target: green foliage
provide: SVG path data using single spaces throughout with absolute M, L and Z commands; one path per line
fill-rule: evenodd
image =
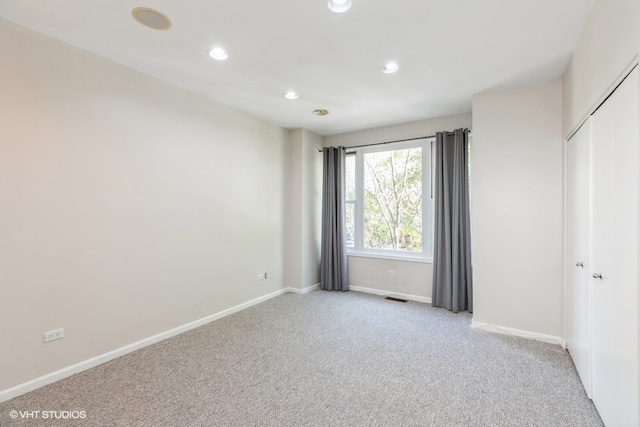
M 400 250 L 421 252 L 422 248 L 422 148 L 417 148 L 405 149 L 365 154 L 364 207 L 365 214 L 364 237 L 364 247 L 370 248 Z

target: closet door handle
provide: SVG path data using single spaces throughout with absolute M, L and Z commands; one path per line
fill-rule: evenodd
M 595 279 L 601 279 L 602 281 L 603 277 L 602 274 L 598 273 L 595 273 L 591 276 Z
M 582 267 L 580 268 L 584 267 L 584 266 L 583 262 L 579 262 L 581 261 L 575 263 L 577 264 L 574 264 L 578 267 Z

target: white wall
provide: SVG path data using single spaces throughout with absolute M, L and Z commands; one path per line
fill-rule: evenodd
M 560 79 L 529 86 L 476 95 L 473 100 L 472 210 L 474 287 L 474 322 L 522 330 L 560 339 L 563 335 L 563 206 L 562 85 Z
M 320 284 L 320 267 L 321 219 L 322 195 L 322 153 L 318 151 L 322 146 L 322 137 L 306 129 L 303 134 L 304 153 L 302 158 L 304 186 L 303 193 L 303 209 L 302 216 L 303 220 L 302 245 L 303 258 L 302 263 L 302 284 L 303 288 Z
M 0 391 L 37 377 L 281 289 L 283 281 L 284 206 L 286 130 L 213 103 L 159 81 L 0 21 L 0 244 Z M 42 332 L 64 327 L 65 339 L 43 344 Z M 257 282 L 256 273 L 269 272 L 269 280 Z
M 318 284 L 320 280 L 319 268 L 322 190 L 322 153 L 317 150 L 322 147 L 322 137 L 310 131 L 303 129 L 295 129 L 288 132 L 285 219 L 287 226 L 285 230 L 285 255 L 284 259 L 285 285 L 292 288 L 302 290 Z
M 284 238 L 284 282 L 285 286 L 302 289 L 302 237 L 303 219 L 301 214 L 303 194 L 303 164 L 299 161 L 303 156 L 303 129 L 288 130 L 288 141 L 286 153 L 287 180 L 286 184 L 285 209 L 285 220 L 288 225 Z
M 440 131 L 450 131 L 460 128 L 471 128 L 472 122 L 471 112 L 463 114 L 434 118 L 375 128 L 324 137 L 324 146 L 343 146 L 347 147 L 355 145 L 375 143 L 401 139 L 416 138 L 432 135 Z
M 638 22 L 640 4 L 639 0 L 597 0 L 581 35 L 569 65 L 563 77 L 563 98 L 564 104 L 563 135 L 566 139 L 592 111 L 597 107 L 619 82 L 628 66 L 634 61 L 638 51 L 637 41 L 640 33 Z
M 428 263 L 363 257 L 357 256 L 348 256 L 349 283 L 353 287 L 365 288 L 385 294 L 401 294 L 413 297 L 418 300 L 430 301 L 432 290 L 432 264 Z M 471 113 L 424 120 L 325 137 L 323 146 L 349 146 L 433 135 L 440 131 L 450 131 L 460 128 L 471 128 L 472 122 Z M 386 275 L 388 270 L 396 270 L 396 277 Z

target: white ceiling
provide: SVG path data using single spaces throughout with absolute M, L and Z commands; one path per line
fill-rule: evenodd
M 555 78 L 563 73 L 595 0 L 353 0 L 353 7 L 344 14 L 334 14 L 326 7 L 326 0 L 182 0 L 99 0 L 0 0 L 0 17 L 196 93 L 287 128 L 306 128 L 322 135 L 328 135 L 427 118 L 471 111 L 471 97 L 476 93 Z M 132 18 L 131 10 L 140 6 L 150 7 L 165 13 L 174 24 L 170 31 L 158 31 L 142 26 Z M 224 63 L 208 57 L 208 50 L 216 44 L 226 48 L 230 56 Z M 380 69 L 388 60 L 395 60 L 401 68 L 396 74 L 383 74 Z M 301 97 L 293 102 L 282 97 L 287 90 L 296 90 Z M 320 117 L 310 114 L 316 108 L 329 109 L 329 116 Z

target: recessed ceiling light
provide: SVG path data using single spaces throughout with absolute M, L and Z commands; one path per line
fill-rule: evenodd
M 289 91 L 285 93 L 284 96 L 286 99 L 293 100 L 298 99 L 299 96 L 298 95 L 295 91 Z
M 169 18 L 164 14 L 154 9 L 149 8 L 145 7 L 137 7 L 132 10 L 132 15 L 137 22 L 150 28 L 163 31 L 171 28 L 172 24 Z
M 225 60 L 229 57 L 227 53 L 223 48 L 219 47 L 214 47 L 209 51 L 209 55 L 214 59 L 219 60 Z
M 329 114 L 329 111 L 325 109 L 317 109 L 312 111 L 313 114 L 319 116 L 324 116 Z
M 347 11 L 351 6 L 351 0 L 328 0 L 328 8 L 332 11 L 336 13 L 341 13 Z
M 397 63 L 393 62 L 389 62 L 382 67 L 382 72 L 388 74 L 397 72 L 399 69 L 399 67 Z

